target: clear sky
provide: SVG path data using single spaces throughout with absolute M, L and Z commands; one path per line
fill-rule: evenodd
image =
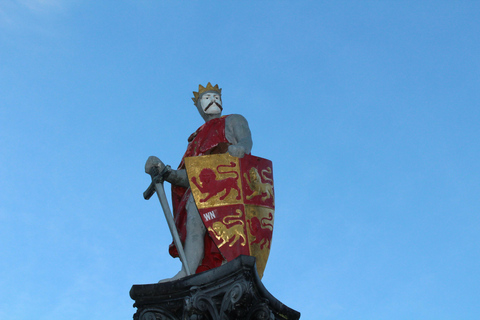
M 480 319 L 480 1 L 172 1 L 0 0 L 0 319 L 130 319 L 135 311 L 128 293 L 133 284 L 153 283 L 176 273 L 181 263 L 167 254 L 171 238 L 157 199 L 145 201 L 141 195 L 151 180 L 144 172 L 144 163 L 151 154 L 176 167 L 186 147 L 188 136 L 203 123 L 191 100 L 192 92 L 209 81 L 223 88 L 224 114 L 239 113 L 247 118 L 254 138 L 253 154 L 274 161 L 276 203 L 274 239 L 263 282 L 268 290 L 282 302 L 302 313 L 302 319 L 363 320 L 442 319 Z

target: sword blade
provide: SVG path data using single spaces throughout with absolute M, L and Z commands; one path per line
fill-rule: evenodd
M 168 204 L 163 184 L 163 182 L 151 182 L 153 184 L 161 205 L 164 212 L 167 223 L 173 238 L 173 241 L 176 247 L 179 254 L 180 259 L 185 269 L 187 276 L 192 274 L 190 271 L 184 250 L 176 227 L 173 218 L 170 208 Z

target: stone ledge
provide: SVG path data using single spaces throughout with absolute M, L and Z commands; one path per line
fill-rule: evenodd
M 286 306 L 271 295 L 263 285 L 257 274 L 254 257 L 248 256 L 240 256 L 234 260 L 220 267 L 201 273 L 170 282 L 140 285 L 133 285 L 130 291 L 130 296 L 135 301 L 134 306 L 138 311 L 133 315 L 134 320 L 162 320 L 239 319 L 295 320 L 300 318 L 300 313 Z

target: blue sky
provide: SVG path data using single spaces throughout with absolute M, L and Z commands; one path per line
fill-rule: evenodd
M 273 160 L 276 186 L 276 219 L 272 248 L 263 281 L 268 290 L 282 302 L 302 313 L 302 319 L 434 319 L 479 319 L 480 274 L 480 142 L 480 3 L 473 1 L 165 1 L 2 0 L 0 10 L 0 319 L 130 319 L 134 312 L 128 293 L 133 284 L 152 283 L 175 274 L 181 264 L 166 252 L 171 237 L 157 200 L 144 201 L 141 194 L 150 182 L 143 165 L 151 154 L 176 167 L 186 147 L 187 137 L 203 123 L 190 99 L 200 84 L 211 82 L 223 88 L 224 113 L 241 113 L 249 121 L 254 143 L 252 154 Z

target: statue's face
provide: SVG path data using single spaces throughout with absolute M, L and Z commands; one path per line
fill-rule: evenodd
M 205 114 L 217 114 L 221 113 L 223 109 L 222 106 L 221 95 L 216 92 L 206 92 L 201 96 L 200 100 L 200 104 L 202 109 Z

